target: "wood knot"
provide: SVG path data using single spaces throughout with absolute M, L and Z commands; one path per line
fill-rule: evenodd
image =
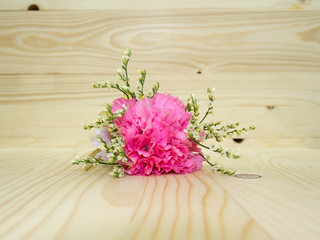
M 28 11 L 39 11 L 40 10 L 38 6 L 39 5 L 33 4 L 32 4 L 28 7 Z
M 237 178 L 248 179 L 255 179 L 260 178 L 263 176 L 256 174 L 236 174 L 233 176 Z
M 245 140 L 242 138 L 234 138 L 233 141 L 237 143 L 241 143 Z
M 197 74 L 202 74 L 202 71 L 198 70 L 200 71 L 197 71 Z
M 275 108 L 275 106 L 273 105 L 269 105 L 265 107 L 267 107 L 267 109 L 271 110 Z

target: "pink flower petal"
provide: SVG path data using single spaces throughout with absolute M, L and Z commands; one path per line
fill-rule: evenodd
M 167 173 L 171 172 L 180 173 L 189 173 L 200 169 L 203 159 L 199 154 L 201 151 L 194 142 L 189 139 L 184 131 L 189 123 L 191 117 L 190 113 L 185 111 L 185 106 L 178 98 L 166 93 L 164 94 L 157 93 L 152 99 L 148 98 L 138 101 L 125 99 L 121 98 L 114 101 L 112 111 L 122 108 L 122 103 L 129 107 L 123 116 L 115 121 L 120 130 L 125 142 L 125 152 L 129 159 L 128 163 L 122 163 L 126 172 L 131 175 L 146 175 Z

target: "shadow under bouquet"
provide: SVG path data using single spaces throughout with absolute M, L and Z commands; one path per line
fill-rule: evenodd
M 76 159 L 72 163 L 86 168 L 100 164 L 115 165 L 110 174 L 115 177 L 122 177 L 126 174 L 133 175 L 158 175 L 172 172 L 180 174 L 190 173 L 200 169 L 205 160 L 214 170 L 226 175 L 235 175 L 234 171 L 226 170 L 216 162 L 212 162 L 209 156 L 202 153 L 203 148 L 225 156 L 229 158 L 239 158 L 240 156 L 222 148 L 218 143 L 227 137 L 238 136 L 242 133 L 255 129 L 254 126 L 238 129 L 239 123 L 228 122 L 225 126 L 219 121 L 205 121 L 207 117 L 213 113 L 214 97 L 214 89 L 207 88 L 208 100 L 208 108 L 204 115 L 200 118 L 199 106 L 194 95 L 190 96 L 185 105 L 179 98 L 166 93 L 158 93 L 159 83 L 154 84 L 151 91 L 145 94 L 144 87 L 146 76 L 146 70 L 140 70 L 140 76 L 135 92 L 130 86 L 127 68 L 131 55 L 131 50 L 126 50 L 122 59 L 122 64 L 118 71 L 118 76 L 122 84 L 106 82 L 98 82 L 93 84 L 93 88 L 111 88 L 120 91 L 123 97 L 114 100 L 112 104 L 107 104 L 105 109 L 100 113 L 97 122 L 83 126 L 86 131 L 96 127 L 96 137 L 92 145 L 97 148 L 86 157 Z M 210 138 L 215 142 L 207 146 L 202 143 Z

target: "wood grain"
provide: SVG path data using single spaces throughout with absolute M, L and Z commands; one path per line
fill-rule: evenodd
M 80 154 L 90 151 L 78 149 L 74 151 L 67 149 L 48 149 L 44 150 L 38 149 L 7 149 L 1 151 L 1 161 L 2 165 L 1 172 L 1 221 L 0 239 L 44 239 L 69 239 L 77 235 L 79 239 L 87 239 L 91 237 L 98 239 L 118 239 L 123 238 L 123 231 L 113 231 L 122 224 L 128 224 L 136 199 L 136 195 L 139 191 L 139 180 L 131 179 L 132 187 L 126 189 L 124 184 L 130 179 L 125 179 L 120 185 L 115 183 L 113 190 L 109 188 L 111 196 L 124 198 L 116 204 L 108 203 L 104 197 L 103 190 L 107 183 L 115 180 L 108 177 L 108 168 L 97 168 L 87 172 L 71 166 L 70 161 L 76 157 L 76 153 Z M 118 221 L 112 221 L 114 216 L 118 217 Z
M 243 158 L 235 160 L 225 159 L 215 156 L 214 159 L 239 172 L 261 174 L 261 179 L 240 179 L 211 173 L 208 167 L 192 174 L 182 175 L 171 174 L 151 177 L 127 176 L 122 179 L 111 178 L 107 173 L 110 169 L 106 167 L 96 167 L 86 171 L 78 167 L 69 165 L 69 161 L 75 158 L 77 153 L 82 154 L 88 153 L 90 149 L 52 148 L 13 148 L 11 149 L 0 149 L 1 176 L 0 217 L 0 239 L 67 239 L 71 238 L 84 239 L 91 237 L 98 239 L 200 239 L 272 239 L 317 239 L 320 232 L 318 226 L 320 222 L 319 211 L 320 192 L 318 175 L 320 171 L 318 160 L 320 156 L 320 150 L 266 149 L 238 149 Z
M 262 72 L 260 73 L 205 73 L 197 74 L 197 71 L 190 75 L 183 72 L 176 74 L 157 74 L 151 73 L 147 70 L 146 88 L 150 89 L 155 82 L 160 82 L 160 91 L 165 92 L 169 92 L 174 95 L 178 95 L 181 99 L 186 100 L 192 92 L 205 101 L 206 91 L 207 87 L 216 88 L 215 95 L 217 99 L 215 105 L 225 107 L 263 107 L 274 106 L 274 111 L 278 107 L 299 107 L 303 106 L 312 107 L 320 107 L 320 83 L 318 74 L 314 73 L 303 73 L 299 72 L 285 73 Z M 108 80 L 112 82 L 116 81 L 116 70 L 119 64 L 119 61 L 113 65 L 114 73 L 102 75 L 90 75 L 86 74 L 82 75 L 0 75 L 0 104 L 13 103 L 28 103 L 40 101 L 67 100 L 81 100 L 92 101 L 92 99 L 100 99 L 103 103 L 107 97 L 114 98 L 119 97 L 118 91 L 108 90 L 91 89 L 91 84 L 98 81 L 104 81 Z M 131 83 L 134 88 L 139 76 L 138 70 L 130 66 L 130 71 Z
M 144 179 L 146 182 L 141 198 L 131 219 L 127 233 L 127 239 L 255 239 L 258 237 L 262 239 L 269 239 L 269 237 L 249 218 L 243 210 L 238 207 L 234 200 L 229 198 L 228 193 L 221 188 L 218 183 L 213 181 L 208 174 L 202 171 L 196 173 L 185 175 L 166 175 L 149 177 Z
M 107 173 L 109 167 L 98 167 L 85 171 L 78 167 L 70 165 L 69 161 L 75 158 L 75 153 L 85 153 L 89 149 L 35 149 L 1 149 L 1 188 L 0 207 L 1 211 L 0 222 L 0 239 L 86 239 L 90 238 L 99 239 L 197 239 L 255 239 L 271 239 L 247 214 L 220 186 L 205 170 L 186 175 L 167 175 L 146 177 L 128 176 L 122 179 L 111 178 Z
M 236 138 L 236 140 L 240 140 L 242 142 L 237 142 L 236 143 L 234 139 L 226 139 L 223 144 L 225 146 L 232 147 L 230 148 L 237 147 L 243 147 L 248 148 L 252 147 L 269 148 L 294 148 L 292 149 L 299 148 L 316 149 L 320 150 L 320 138 L 298 138 L 300 137 L 294 138 L 263 138 L 265 137 L 257 138 L 248 138 L 245 136 L 241 138 Z
M 320 5 L 317 0 L 301 1 L 283 0 L 261 1 L 247 0 L 239 2 L 235 0 L 219 1 L 216 0 L 212 1 L 207 0 L 205 1 L 190 0 L 186 1 L 169 1 L 171 0 L 155 1 L 141 0 L 137 2 L 122 0 L 111 0 L 107 1 L 99 0 L 92 1 L 78 0 L 79 1 L 73 0 L 66 1 L 58 0 L 40 0 L 36 1 L 30 0 L 17 0 L 13 1 L 7 0 L 3 0 L 0 6 L 0 10 L 27 10 L 30 5 L 37 4 L 40 10 L 86 10 L 117 9 L 125 10 L 129 9 L 132 10 L 143 9 L 147 10 L 160 9 L 181 9 L 192 8 L 190 9 L 199 8 L 210 8 L 227 10 L 234 9 L 239 10 L 243 9 L 258 10 L 300 10 L 320 10 Z
M 301 1 L 283 0 L 259 1 L 248 0 L 208 1 L 136 1 L 118 0 L 102 1 L 1 0 L 0 8 L 0 239 L 117 239 L 246 239 L 318 239 L 320 234 L 320 180 L 319 176 L 320 138 L 320 80 L 320 2 L 316 0 Z M 137 69 L 147 68 L 147 88 L 157 81 L 161 84 L 161 92 L 169 92 L 185 102 L 190 93 L 196 93 L 203 110 L 206 105 L 206 87 L 217 87 L 214 120 L 241 120 L 242 126 L 257 125 L 256 131 L 237 142 L 229 138 L 224 145 L 233 147 L 242 157 L 234 161 L 212 154 L 212 159 L 237 172 L 262 175 L 260 179 L 240 179 L 212 173 L 206 163 L 200 171 L 185 175 L 170 174 L 150 177 L 130 176 L 118 180 L 109 176 L 110 167 L 98 166 L 86 171 L 69 163 L 77 156 L 90 153 L 90 139 L 93 134 L 82 130 L 81 122 L 93 122 L 104 105 L 120 95 L 116 92 L 90 88 L 90 82 L 114 79 L 122 52 L 128 47 L 134 52 L 129 72 L 133 79 L 137 79 Z M 31 4 L 36 4 L 41 11 L 26 11 Z M 266 148 L 251 148 L 259 145 Z
M 246 146 L 282 146 L 319 147 L 319 125 L 320 113 L 319 106 L 320 100 L 318 80 L 314 74 L 277 74 L 271 73 L 246 75 L 248 74 L 228 74 L 174 75 L 148 75 L 148 87 L 158 80 L 161 84 L 160 92 L 168 92 L 179 97 L 185 102 L 191 93 L 196 93 L 204 113 L 206 104 L 206 88 L 215 86 L 217 99 L 213 119 L 226 121 L 230 120 L 241 121 L 243 126 L 256 125 L 257 130 L 248 135 L 243 135 L 244 138 L 251 141 L 245 141 Z M 64 76 L 58 75 L 49 76 L 45 75 L 18 75 L 14 76 L 2 75 L 0 79 L 0 143 L 1 147 L 21 147 L 25 146 L 44 147 L 57 147 L 90 146 L 90 139 L 93 134 L 82 130 L 81 122 L 87 123 L 95 121 L 97 115 L 104 107 L 105 103 L 112 103 L 113 99 L 121 97 L 118 92 L 104 89 L 91 89 L 91 83 L 100 80 L 112 80 L 115 76 L 93 75 L 73 75 Z
M 297 150 L 291 149 L 242 149 L 242 153 L 243 157 L 237 160 L 223 160 L 224 164 L 239 170 L 239 173 L 258 173 L 263 177 L 256 180 L 249 180 L 233 178 L 226 178 L 214 173 L 213 177 L 248 213 L 269 234 L 275 239 L 319 239 L 320 209 L 320 184 L 319 151 L 303 149 Z
M 308 73 L 313 72 L 319 73 L 320 61 L 319 29 L 320 21 L 320 16 L 318 11 L 298 12 L 258 12 L 236 11 L 224 12 L 212 10 L 196 10 L 142 11 L 64 11 L 32 12 L 2 12 L 0 16 L 0 74 L 86 74 L 113 73 L 115 64 L 117 65 L 123 50 L 130 47 L 134 54 L 134 60 L 133 69 L 147 68 L 150 73 L 186 73 L 193 74 L 198 71 L 207 72 L 304 72 Z

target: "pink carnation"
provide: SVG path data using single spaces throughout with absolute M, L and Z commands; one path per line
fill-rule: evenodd
M 201 151 L 194 142 L 189 139 L 184 131 L 188 124 L 191 117 L 191 113 L 185 111 L 185 105 L 176 97 L 166 94 L 157 93 L 153 98 L 147 98 L 137 101 L 133 99 L 128 100 L 121 98 L 114 101 L 112 108 L 113 112 L 123 107 L 122 105 L 129 107 L 121 118 L 116 119 L 115 123 L 119 128 L 125 142 L 125 150 L 129 162 L 120 164 L 125 168 L 125 172 L 131 175 L 149 175 L 154 174 L 158 175 L 165 172 L 188 173 L 199 170 L 203 160 L 200 155 Z

